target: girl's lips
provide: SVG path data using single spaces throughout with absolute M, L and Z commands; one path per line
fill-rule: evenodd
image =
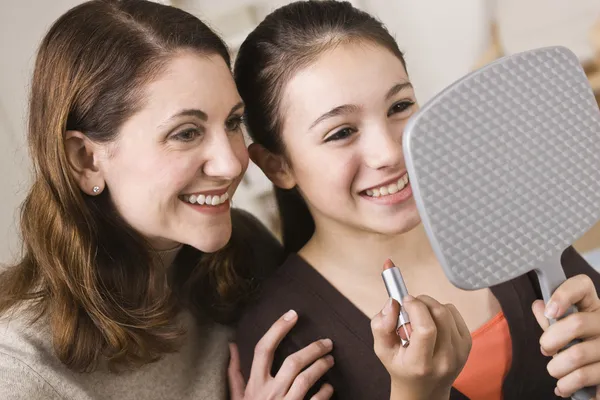
M 409 182 L 403 189 L 395 193 L 377 197 L 370 196 L 365 193 L 361 193 L 362 198 L 376 204 L 385 205 L 392 205 L 401 203 L 411 198 L 413 193 Z
M 369 190 L 372 190 L 377 189 L 381 187 L 389 185 L 397 182 L 406 175 L 407 175 L 407 171 L 404 171 L 396 177 L 375 186 L 362 190 L 361 193 L 366 192 Z

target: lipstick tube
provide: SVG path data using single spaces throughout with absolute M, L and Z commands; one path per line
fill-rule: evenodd
M 396 331 L 399 336 L 402 330 L 406 336 L 407 340 L 402 339 L 402 344 L 404 347 L 408 346 L 410 339 L 410 335 L 406 325 L 410 323 L 409 317 L 404 309 L 403 304 L 403 299 L 409 294 L 400 271 L 389 259 L 384 265 L 384 270 L 382 273 L 382 277 L 389 296 L 397 301 L 400 305 L 400 310 L 396 330 Z

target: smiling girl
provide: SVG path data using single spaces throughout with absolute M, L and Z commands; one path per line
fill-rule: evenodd
M 567 396 L 583 386 L 600 384 L 600 354 L 597 337 L 600 333 L 600 305 L 592 279 L 597 286 L 600 278 L 571 247 L 563 254 L 562 262 L 569 277 L 579 274 L 562 285 L 544 311 L 536 278 L 530 274 L 490 289 L 463 291 L 450 284 L 434 255 L 420 221 L 402 153 L 402 133 L 407 122 L 419 109 L 403 56 L 393 38 L 377 20 L 343 1 L 294 2 L 271 13 L 248 37 L 240 49 L 234 70 L 238 89 L 246 105 L 247 126 L 254 141 L 249 154 L 277 187 L 287 259 L 263 289 L 261 300 L 247 312 L 238 328 L 243 367 L 248 372 L 254 341 L 266 330 L 269 320 L 286 308 L 295 308 L 301 322 L 283 342 L 276 356 L 276 363 L 314 339 L 327 336 L 334 341 L 335 366 L 324 376 L 340 399 L 512 399 L 549 399 L 558 395 Z M 381 278 L 382 265 L 388 257 L 401 269 L 410 292 L 419 296 L 404 303 L 414 329 L 409 347 L 403 348 L 394 332 L 398 303 L 390 302 L 381 310 L 388 297 Z M 548 328 L 544 315 L 555 319 L 572 303 L 583 311 Z M 547 358 L 576 336 L 586 340 L 551 359 Z

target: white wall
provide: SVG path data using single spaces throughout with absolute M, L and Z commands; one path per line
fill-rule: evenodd
M 0 232 L 0 263 L 11 261 L 20 249 L 16 232 L 16 221 L 17 209 L 24 196 L 28 185 L 29 171 L 25 141 L 27 93 L 30 74 L 33 66 L 34 56 L 38 44 L 51 23 L 62 13 L 80 1 L 76 0 L 29 0 L 9 1 L 3 0 L 0 5 L 0 51 L 2 55 L 0 59 Z
M 453 0 L 449 1 L 431 0 L 362 0 L 361 4 L 365 10 L 379 17 L 395 37 L 400 48 L 405 54 L 409 75 L 414 86 L 418 100 L 422 105 L 441 90 L 456 80 L 472 70 L 477 61 L 485 51 L 490 41 L 490 26 L 491 2 L 484 0 Z

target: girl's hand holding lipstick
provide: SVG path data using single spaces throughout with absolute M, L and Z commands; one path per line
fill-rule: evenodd
M 466 362 L 471 348 L 471 335 L 462 317 L 452 304 L 443 305 L 427 295 L 414 298 L 407 294 L 399 271 L 386 271 L 396 267 L 388 260 L 385 266 L 384 279 L 390 298 L 381 312 L 372 319 L 371 326 L 374 337 L 374 351 L 391 376 L 391 400 L 429 400 L 448 399 L 453 382 L 459 374 Z M 411 321 L 402 326 L 401 322 L 407 322 L 409 316 Z

